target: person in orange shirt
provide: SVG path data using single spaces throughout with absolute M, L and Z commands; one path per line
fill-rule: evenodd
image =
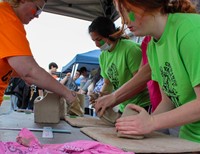
M 58 79 L 57 75 L 55 73 L 57 72 L 58 66 L 55 62 L 51 62 L 49 65 L 49 73 L 56 79 Z
M 48 0 L 5 0 L 0 3 L 0 62 L 0 103 L 2 103 L 5 90 L 8 85 L 11 76 L 19 76 L 29 84 L 33 84 L 43 89 L 46 89 L 52 92 L 54 92 L 63 97 L 70 102 L 77 100 L 77 96 L 76 93 L 68 89 L 57 81 L 51 75 L 38 65 L 33 56 L 30 47 L 29 43 L 26 37 L 26 32 L 23 24 L 28 24 L 33 18 L 38 18 L 44 7 L 47 1 Z

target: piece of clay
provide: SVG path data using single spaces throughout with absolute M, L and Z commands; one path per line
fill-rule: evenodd
M 49 92 L 45 93 L 44 97 L 38 96 L 34 101 L 34 121 L 37 123 L 59 123 L 60 121 L 60 103 L 59 105 L 60 100 L 60 96 L 57 95 L 57 94 Z
M 115 112 L 112 108 L 108 108 L 104 113 L 102 117 L 99 118 L 107 124 L 114 127 L 117 119 L 121 116 L 121 114 L 117 112 Z
M 126 106 L 123 113 L 121 117 L 132 116 L 133 115 L 137 115 L 138 113 L 138 112 L 132 109 L 127 106 Z M 142 135 L 130 135 L 122 134 L 118 132 L 117 131 L 117 136 L 123 138 L 139 139 L 143 139 L 145 137 Z

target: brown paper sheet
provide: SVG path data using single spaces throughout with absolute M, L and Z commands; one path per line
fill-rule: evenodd
M 200 154 L 200 144 L 193 142 L 192 142 L 178 138 L 163 134 L 155 132 L 148 135 L 143 139 L 137 140 L 133 139 L 119 138 L 116 135 L 115 128 L 113 127 L 103 127 L 105 128 L 99 127 L 84 127 L 86 128 L 81 128 L 81 131 L 90 137 L 98 141 L 118 147 L 126 151 L 131 151 L 137 153 L 190 153 L 199 151 Z

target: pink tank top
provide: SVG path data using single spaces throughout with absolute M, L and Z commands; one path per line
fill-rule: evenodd
M 150 99 L 152 107 L 152 112 L 154 111 L 160 102 L 161 100 L 161 95 L 158 83 L 152 80 L 150 80 L 147 84 L 148 89 L 150 97 Z M 151 39 L 151 37 L 150 36 L 146 36 L 143 40 L 141 45 L 142 51 L 143 64 L 144 66 L 147 62 L 148 64 L 147 52 L 147 48 L 148 44 Z

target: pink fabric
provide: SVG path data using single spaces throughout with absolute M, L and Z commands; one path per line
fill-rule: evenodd
M 23 128 L 18 135 L 17 140 L 17 142 L 0 142 L 0 154 L 135 154 L 132 152 L 124 152 L 124 151 L 120 149 L 107 144 L 105 144 L 95 141 L 80 140 L 72 142 L 61 144 L 46 144 L 42 145 L 34 135 L 28 129 L 24 128 Z
M 154 111 L 160 102 L 161 100 L 161 94 L 160 92 L 158 83 L 152 80 L 151 80 L 147 83 L 148 91 L 149 91 L 150 99 L 152 107 L 152 112 Z M 151 37 L 150 36 L 146 36 L 143 40 L 141 45 L 142 51 L 143 64 L 144 66 L 147 62 L 148 64 L 147 52 L 147 48 L 148 44 L 151 39 Z
M 141 46 L 142 51 L 142 55 L 143 65 L 147 63 L 148 63 L 147 52 L 147 48 L 149 41 L 150 43 L 151 37 L 150 36 L 146 36 L 143 40 Z

